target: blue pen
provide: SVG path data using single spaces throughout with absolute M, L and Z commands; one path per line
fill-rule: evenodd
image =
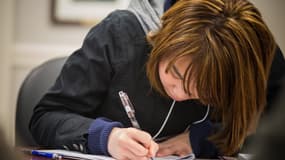
M 24 150 L 24 152 L 37 156 L 39 156 L 52 159 L 62 159 L 62 156 L 58 154 L 54 153 L 45 152 L 37 150 Z

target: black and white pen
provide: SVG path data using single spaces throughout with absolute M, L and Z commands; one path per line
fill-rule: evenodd
M 119 91 L 119 96 L 126 112 L 129 119 L 130 119 L 131 123 L 134 128 L 141 129 L 139 124 L 135 116 L 135 111 L 133 106 L 128 96 L 125 92 L 121 91 Z M 150 160 L 153 160 L 153 157 L 150 157 Z
M 140 129 L 140 126 L 135 116 L 135 111 L 133 106 L 128 96 L 125 92 L 121 91 L 119 91 L 119 96 L 123 105 L 124 108 L 126 112 L 129 119 L 130 119 L 131 123 L 134 128 Z

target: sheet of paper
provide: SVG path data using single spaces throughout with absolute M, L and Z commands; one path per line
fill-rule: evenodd
M 238 156 L 238 160 L 249 160 L 253 159 L 253 155 L 251 154 L 239 153 Z
M 153 160 L 194 160 L 195 159 L 195 155 L 194 154 L 190 154 L 188 155 L 187 155 L 183 157 L 174 156 L 160 157 L 153 158 Z
M 61 150 L 38 150 L 38 151 L 51 153 L 55 153 L 63 156 L 63 158 L 67 158 L 77 160 L 83 160 L 81 159 L 88 160 L 115 160 L 114 158 L 106 156 L 100 155 L 96 155 L 86 154 L 78 152 L 73 151 Z M 152 159 L 154 160 L 193 160 L 195 156 L 189 155 L 184 157 L 173 156 L 161 157 L 156 157 Z

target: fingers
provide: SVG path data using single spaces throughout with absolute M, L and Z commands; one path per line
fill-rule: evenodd
M 175 154 L 173 148 L 172 144 L 170 140 L 166 140 L 166 141 L 160 143 L 159 145 L 159 149 L 157 153 L 158 158 L 159 157 L 164 156 L 173 155 Z
M 126 143 L 128 143 L 127 145 L 127 149 L 128 149 L 134 154 L 138 156 L 143 156 L 147 155 L 149 151 L 148 150 L 147 148 L 140 144 L 136 141 L 135 141 L 132 139 L 131 139 Z
M 168 147 L 161 148 L 161 147 L 160 145 L 159 150 L 156 155 L 159 157 L 171 155 L 174 155 L 175 154 L 171 148 L 166 148 Z
M 135 140 L 140 143 L 145 147 L 148 148 L 150 147 L 151 141 L 153 141 L 151 135 L 146 132 L 144 132 L 144 131 L 133 128 L 128 128 L 130 134 L 128 135 L 131 137 Z
M 159 148 L 159 145 L 152 140 L 149 148 L 149 157 L 155 157 L 157 152 Z
M 155 142 L 153 140 L 150 134 L 147 133 L 143 131 L 133 128 L 129 128 L 130 133 L 129 136 L 135 141 L 130 141 L 131 144 L 128 146 L 132 146 L 130 150 L 132 150 L 134 153 L 135 154 L 139 156 L 142 156 L 141 154 L 145 155 L 147 155 L 150 157 L 154 157 L 158 149 L 158 144 Z M 137 153 L 142 153 L 140 154 L 140 155 Z
M 193 152 L 187 148 L 180 148 L 172 146 L 173 147 L 169 147 L 161 148 L 160 146 L 159 150 L 156 155 L 159 157 L 167 156 L 172 155 L 176 155 L 182 157 L 187 155 Z
M 161 157 L 162 156 L 174 155 L 183 156 L 187 155 L 191 153 L 192 153 L 192 149 L 190 143 L 188 133 L 183 133 L 181 134 L 176 136 L 169 139 L 165 141 L 160 143 L 159 145 L 159 149 L 157 153 L 157 156 Z
M 154 156 L 158 149 L 158 145 L 154 142 L 149 134 L 143 131 L 133 128 L 113 128 L 113 129 L 110 134 L 109 139 L 108 146 L 108 150 L 109 152 L 114 158 L 122 160 L 134 159 L 139 160 L 146 160 Z

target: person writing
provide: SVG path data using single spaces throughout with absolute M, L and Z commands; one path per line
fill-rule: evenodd
M 158 4 L 147 1 L 132 0 L 128 10 L 115 11 L 90 30 L 85 39 L 81 48 L 74 52 L 67 60 L 56 82 L 37 105 L 30 123 L 30 129 L 36 141 L 41 145 L 80 151 L 85 153 L 109 155 L 117 159 L 130 159 L 143 160 L 151 157 L 173 155 L 183 156 L 193 152 L 198 157 L 215 157 L 219 155 L 232 155 L 238 151 L 246 137 L 253 132 L 260 116 L 266 104 L 266 94 L 268 78 L 272 61 L 275 53 L 276 44 L 273 37 L 257 9 L 248 0 L 179 0 L 164 13 L 159 20 L 162 9 Z M 119 93 L 125 93 L 131 102 L 130 113 L 134 114 L 140 128 L 134 128 L 125 110 L 127 105 L 123 105 Z M 221 127 L 215 127 L 214 122 L 221 122 Z

